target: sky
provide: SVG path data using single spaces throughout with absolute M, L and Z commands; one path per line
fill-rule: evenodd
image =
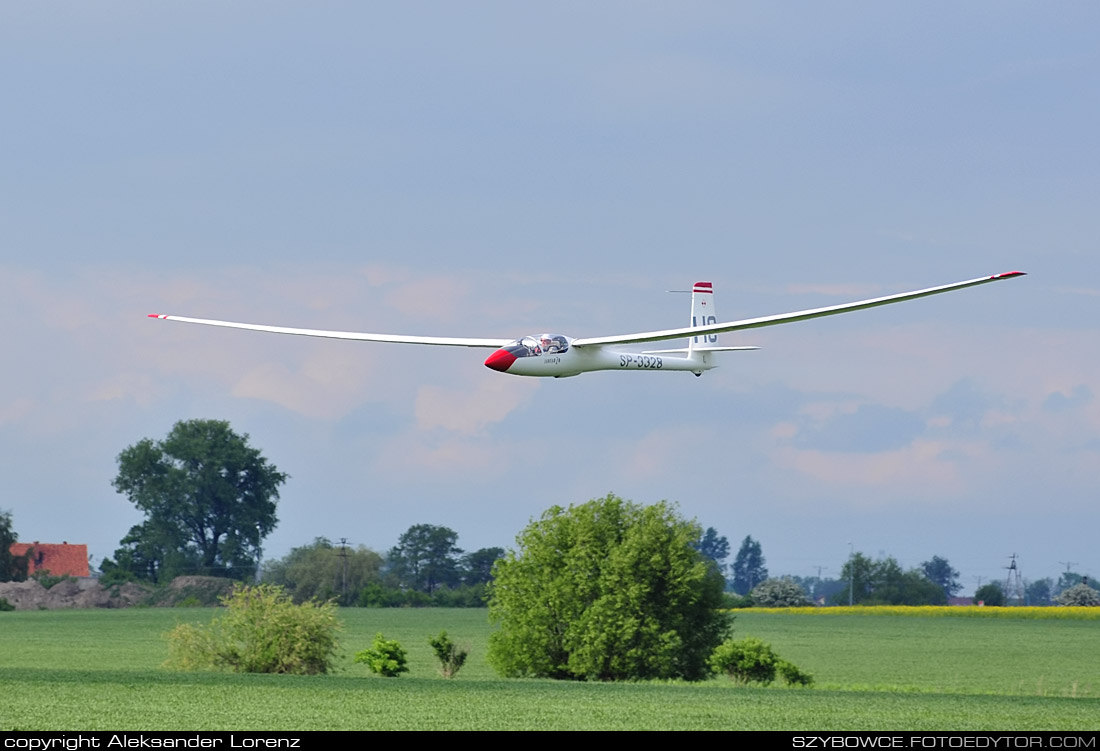
M 959 569 L 964 591 L 1005 576 L 1012 554 L 1027 581 L 1073 571 L 1100 576 L 1096 495 L 1100 479 L 1100 42 L 1097 4 L 955 3 L 512 2 L 265 2 L 4 3 L 0 8 L 0 311 L 5 322 L 0 375 L 0 509 L 11 511 L 21 541 L 86 542 L 95 567 L 143 517 L 111 484 L 121 450 L 144 438 L 163 439 L 178 419 L 224 418 L 289 477 L 263 554 L 270 559 L 321 536 L 385 551 L 414 523 L 451 526 L 464 549 L 513 545 L 517 532 L 547 509 L 613 493 L 643 504 L 666 499 L 737 546 L 747 534 L 760 541 L 771 574 L 838 576 L 851 549 L 914 567 L 938 554 Z M 712 280 L 719 320 L 783 313 L 1014 270 L 1029 276 L 871 311 L 723 336 L 720 343 L 762 347 L 722 355 L 722 366 L 698 379 L 682 372 L 591 373 L 563 380 L 526 379 L 486 370 L 483 350 L 313 340 L 153 321 L 149 312 L 375 333 L 508 338 L 545 331 L 593 337 L 687 325 L 689 297 L 665 292 Z

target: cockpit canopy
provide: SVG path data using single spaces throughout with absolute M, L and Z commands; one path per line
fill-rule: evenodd
M 511 342 L 502 348 L 516 358 L 538 356 L 549 354 L 559 354 L 568 351 L 569 347 L 568 339 L 564 335 L 543 334 L 536 336 L 527 336 Z

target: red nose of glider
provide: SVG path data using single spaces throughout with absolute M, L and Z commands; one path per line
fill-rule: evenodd
M 498 349 L 489 356 L 484 363 L 487 368 L 502 372 L 506 372 L 515 361 L 516 357 L 504 349 Z

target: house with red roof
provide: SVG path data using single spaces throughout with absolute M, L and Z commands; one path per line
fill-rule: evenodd
M 28 566 L 28 576 L 38 572 L 47 572 L 53 576 L 90 577 L 87 548 L 86 544 L 69 544 L 65 541 L 61 544 L 41 543 L 37 541 L 31 543 L 14 543 L 9 547 L 13 556 L 22 556 L 31 550 Z

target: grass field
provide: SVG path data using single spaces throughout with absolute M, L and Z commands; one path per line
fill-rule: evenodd
M 484 610 L 341 610 L 343 657 L 335 675 L 310 677 L 168 672 L 160 666 L 168 654 L 163 634 L 178 622 L 204 622 L 215 614 L 208 608 L 0 612 L 0 729 L 286 729 L 876 729 L 949 730 L 1008 729 L 1097 730 L 1100 726 L 1100 621 L 838 615 L 829 617 L 738 611 L 735 627 L 738 637 L 750 634 L 771 642 L 778 653 L 816 676 L 815 689 L 744 688 L 719 678 L 702 684 L 595 684 L 499 679 L 484 662 L 488 630 Z M 367 647 L 377 630 L 399 640 L 409 651 L 410 673 L 394 680 L 373 676 L 351 661 L 354 651 Z M 426 638 L 445 628 L 454 640 L 471 648 L 471 659 L 455 680 L 440 678 Z

